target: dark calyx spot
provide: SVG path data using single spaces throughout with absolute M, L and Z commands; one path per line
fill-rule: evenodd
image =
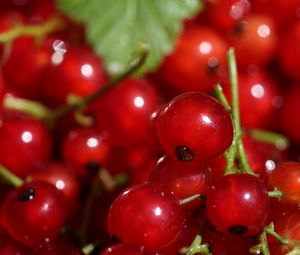
M 233 34 L 237 36 L 240 36 L 244 33 L 245 29 L 245 28 L 247 24 L 246 22 L 241 22 L 239 23 L 235 26 L 233 30 Z
M 209 60 L 208 63 L 207 67 L 207 71 L 209 75 L 216 75 L 218 73 L 219 67 L 219 61 L 215 58 L 213 58 Z
M 230 233 L 234 235 L 240 236 L 245 234 L 248 230 L 249 229 L 245 226 L 240 225 L 237 225 L 233 226 L 228 229 L 229 233 Z
M 32 200 L 35 196 L 35 192 L 34 188 L 28 188 L 22 192 L 18 195 L 18 200 L 24 202 Z
M 181 161 L 192 161 L 194 158 L 194 154 L 192 150 L 188 147 L 184 145 L 178 145 L 180 146 L 176 146 L 175 151 L 177 159 Z
M 96 160 L 92 160 L 90 161 L 85 165 L 87 166 L 85 166 L 89 173 L 93 176 L 97 174 L 100 168 L 100 165 L 98 161 Z

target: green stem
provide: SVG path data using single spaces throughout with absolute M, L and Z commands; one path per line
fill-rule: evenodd
M 40 103 L 27 99 L 20 98 L 9 96 L 5 96 L 3 100 L 3 106 L 8 109 L 11 109 L 24 112 L 35 118 L 40 119 L 46 119 L 50 114 L 51 110 L 49 109 L 45 106 Z
M 270 255 L 270 253 L 267 240 L 267 236 L 265 231 L 264 230 L 260 237 L 261 249 L 262 253 L 265 255 Z
M 226 164 L 224 174 L 225 175 L 231 174 L 236 172 L 235 167 L 234 169 L 234 164 L 236 156 L 236 144 L 234 140 L 231 146 L 228 150 L 225 155 L 226 160 Z
M 284 196 L 283 192 L 275 187 L 272 191 L 268 191 L 268 196 L 274 198 L 283 198 Z
M 17 176 L 11 172 L 6 168 L 2 165 L 0 165 L 0 176 L 4 179 L 9 183 L 16 187 L 18 187 L 22 185 L 24 183 L 22 179 L 21 179 Z
M 64 28 L 64 22 L 60 19 L 56 17 L 50 19 L 44 23 L 32 25 L 28 25 L 18 24 L 14 25 L 13 28 L 0 34 L 0 43 L 8 43 L 19 37 L 24 36 L 44 37 L 45 36 L 50 33 L 54 31 L 60 30 Z
M 191 196 L 187 198 L 185 198 L 180 200 L 180 205 L 183 205 L 191 202 L 197 199 L 202 198 L 202 195 L 200 194 L 196 194 Z
M 300 251 L 298 242 L 296 240 L 294 246 L 292 250 L 285 255 L 300 255 Z
M 146 58 L 147 58 L 148 52 L 144 51 L 145 52 L 142 52 L 139 58 L 131 63 L 125 72 L 124 72 L 109 82 L 103 87 L 97 91 L 92 94 L 82 98 L 76 102 L 72 104 L 67 104 L 53 111 L 49 117 L 50 117 L 50 123 L 71 112 L 85 107 L 89 104 L 105 94 L 114 88 L 123 80 L 130 75 L 134 73 L 140 68 L 142 67 L 145 62 Z
M 276 231 L 275 233 L 274 226 L 273 222 L 271 223 L 266 227 L 265 227 L 264 231 L 265 233 L 270 235 L 272 236 L 282 244 L 289 244 L 289 242 L 287 238 L 283 237 L 281 237 Z
M 234 136 L 234 140 L 236 144 L 237 148 L 237 153 L 239 157 L 243 171 L 250 174 L 254 174 L 250 167 L 246 157 L 246 154 L 243 146 L 242 139 L 242 132 L 240 122 L 239 104 L 238 91 L 238 83 L 237 68 L 234 50 L 233 48 L 230 48 L 228 52 L 229 73 L 231 88 L 232 107 L 231 109 L 233 121 L 234 128 L 235 132 Z
M 83 254 L 87 255 L 91 254 L 94 250 L 95 249 L 95 245 L 93 244 L 88 244 L 86 245 L 81 249 Z
M 215 93 L 217 98 L 223 105 L 228 112 L 231 112 L 231 108 L 226 97 L 220 84 L 220 83 L 215 86 Z
M 250 132 L 250 136 L 256 140 L 261 142 L 268 143 L 274 145 L 279 149 L 285 149 L 289 146 L 289 142 L 288 138 L 283 135 L 277 133 L 259 129 L 251 129 Z
M 180 254 L 194 255 L 197 254 L 207 255 L 211 255 L 208 244 L 201 244 L 202 240 L 201 236 L 200 235 L 196 235 L 196 236 L 192 243 L 189 247 L 185 247 L 180 250 Z

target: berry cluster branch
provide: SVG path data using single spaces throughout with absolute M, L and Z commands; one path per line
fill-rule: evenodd
M 81 111 L 88 105 L 93 102 L 98 98 L 102 96 L 107 93 L 120 84 L 120 82 L 140 69 L 145 63 L 146 59 L 148 55 L 148 51 L 143 50 L 138 57 L 132 61 L 124 72 L 110 81 L 103 87 L 97 91 L 85 97 L 80 98 L 76 97 L 76 100 L 70 100 L 64 105 L 56 109 L 52 110 L 48 108 L 44 105 L 40 103 L 31 100 L 8 96 L 5 96 L 3 103 L 5 108 L 24 112 L 35 118 L 42 120 L 52 127 L 58 119 L 62 117 L 71 112 L 75 112 L 77 119 L 81 118 L 83 117 L 78 115 L 78 112 L 82 113 Z M 82 121 L 86 123 L 86 119 Z
M 255 254 L 259 254 L 261 253 L 264 255 L 270 255 L 269 247 L 268 245 L 267 234 L 272 236 L 277 240 L 283 245 L 285 245 L 289 244 L 289 240 L 286 238 L 281 236 L 275 231 L 273 222 L 266 226 L 260 236 L 260 243 L 257 245 L 251 248 L 250 247 L 250 252 Z
M 189 247 L 185 247 L 180 250 L 180 254 L 193 255 L 197 254 L 208 255 L 212 255 L 209 249 L 209 248 L 208 244 L 201 244 L 202 242 L 202 238 L 200 235 L 196 235 L 196 236 L 192 243 Z
M 54 17 L 45 22 L 44 23 L 31 25 L 25 24 L 16 23 L 10 30 L 0 33 L 0 43 L 9 43 L 15 39 L 22 36 L 31 36 L 39 38 L 42 38 L 51 32 L 59 30 L 64 29 L 65 25 L 65 23 L 60 18 L 56 17 Z
M 234 137 L 233 142 L 231 146 L 225 154 L 226 160 L 226 165 L 224 173 L 226 175 L 232 173 L 240 172 L 244 172 L 250 174 L 255 175 L 251 169 L 247 160 L 246 155 L 242 141 L 242 135 L 243 135 L 240 122 L 239 102 L 238 93 L 238 82 L 237 67 L 234 50 L 233 48 L 230 48 L 228 52 L 229 75 L 230 79 L 231 90 L 232 106 L 230 107 L 225 95 L 219 83 L 215 88 L 216 96 L 222 104 L 223 104 L 227 111 L 231 112 L 233 122 L 234 130 Z M 242 169 L 240 170 L 234 168 L 234 164 L 237 158 L 239 160 Z
M 2 165 L 0 165 L 0 176 L 6 181 L 16 187 L 17 187 L 21 186 L 24 182 L 23 180 L 14 174 Z
M 148 55 L 148 51 L 143 51 L 138 58 L 133 60 L 133 61 L 125 71 L 110 81 L 103 87 L 97 91 L 87 96 L 73 102 L 75 103 L 71 104 L 67 104 L 51 112 L 51 113 L 48 119 L 52 122 L 71 112 L 85 108 L 88 105 L 93 102 L 98 98 L 102 96 L 120 84 L 120 82 L 129 76 L 133 74 L 143 66 L 145 62 Z

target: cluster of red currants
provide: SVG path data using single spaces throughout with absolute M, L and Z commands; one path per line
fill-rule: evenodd
M 110 78 L 101 60 L 86 42 L 84 27 L 58 12 L 55 0 L 34 0 L 12 1 L 0 1 L 0 130 L 0 173 L 1 177 L 0 216 L 0 255 L 60 255 L 64 254 L 137 255 L 167 255 L 184 254 L 243 255 L 252 253 L 268 255 L 299 254 L 300 213 L 298 207 L 300 199 L 300 163 L 298 163 L 300 138 L 300 117 L 295 113 L 300 104 L 300 42 L 300 0 L 225 0 L 205 1 L 205 9 L 196 17 L 185 22 L 183 30 L 176 43 L 174 51 L 166 57 L 158 70 L 141 78 L 127 76 L 123 79 Z M 238 69 L 238 85 L 233 50 L 229 51 L 229 61 L 226 56 L 230 46 L 234 47 Z M 291 141 L 280 135 L 275 132 L 284 133 Z

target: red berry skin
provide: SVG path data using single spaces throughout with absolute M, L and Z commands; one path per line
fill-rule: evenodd
M 268 238 L 268 241 L 271 254 L 278 255 L 282 255 L 286 254 L 293 249 L 294 245 L 294 242 L 300 242 L 300 214 L 299 210 L 292 212 L 279 219 L 278 221 L 274 221 L 275 230 L 279 235 L 284 237 L 288 239 L 289 240 L 289 244 L 283 245 L 281 245 L 278 241 L 273 238 Z
M 300 163 L 290 161 L 292 162 L 284 162 L 278 165 L 277 166 L 270 174 L 268 178 L 268 188 L 271 190 L 275 188 L 275 187 L 282 191 L 284 195 L 283 201 L 295 204 L 297 204 L 300 202 L 300 192 L 299 194 L 300 186 Z
M 200 194 L 206 197 L 211 190 L 213 179 L 213 177 L 209 167 L 206 165 L 195 165 L 187 164 L 183 162 L 176 160 L 168 156 L 162 156 L 157 162 L 156 166 L 152 172 L 149 180 L 155 182 L 160 183 L 167 187 L 170 191 L 174 193 L 178 199 L 184 199 L 196 194 Z M 183 207 L 189 210 L 199 207 L 201 203 L 201 198 L 194 201 L 186 204 Z
M 34 182 L 25 184 L 17 188 L 8 194 L 3 204 L 1 214 L 1 221 L 4 228 L 13 239 L 29 247 L 34 248 L 42 246 L 54 240 L 57 235 L 64 224 L 66 215 L 65 200 L 61 192 L 52 185 L 45 182 L 38 182 Z
M 63 104 L 66 102 L 68 96 L 72 94 L 81 97 L 86 96 L 94 92 L 104 86 L 108 79 L 107 73 L 105 71 L 101 60 L 97 57 L 94 54 L 89 48 L 82 46 L 66 46 L 64 41 L 55 41 L 53 44 L 54 51 L 51 57 L 50 63 L 46 68 L 42 79 L 43 81 L 42 93 L 44 97 L 45 102 L 51 106 L 55 106 Z
M 259 73 L 251 74 L 239 73 L 239 105 L 241 120 L 242 125 L 246 127 L 259 128 L 266 128 L 264 129 L 273 128 L 275 120 L 275 116 L 282 105 L 283 98 L 280 95 L 280 91 L 278 85 L 272 77 L 268 76 L 267 72 L 260 71 Z M 229 82 L 228 84 L 224 84 L 224 92 L 227 98 L 231 101 L 230 88 Z
M 44 166 L 37 170 L 31 173 L 30 176 L 34 181 L 42 181 L 50 183 L 63 193 L 71 206 L 78 200 L 80 189 L 79 182 L 77 179 L 64 164 L 57 162 L 47 162 Z
M 182 161 L 198 164 L 212 160 L 222 155 L 231 144 L 233 139 L 233 125 L 230 115 L 225 109 L 223 105 L 214 98 L 201 92 L 190 92 L 178 96 L 169 102 L 159 116 L 157 127 L 159 140 L 162 146 L 169 155 Z
M 184 214 L 179 204 L 179 200 L 166 188 L 160 184 L 152 183 L 143 183 L 130 187 L 119 195 L 113 203 L 110 209 L 108 217 L 108 225 L 109 233 L 118 237 L 124 244 L 133 245 L 141 245 L 148 249 L 155 251 L 160 248 L 169 244 L 175 240 L 179 235 L 183 227 L 184 221 Z
M 213 90 L 213 87 L 221 78 L 225 69 L 227 44 L 212 28 L 191 25 L 191 26 L 186 28 L 178 40 L 175 49 L 172 54 L 166 57 L 164 62 L 161 67 L 159 73 L 166 82 L 181 92 L 198 91 L 208 92 Z
M 97 132 L 93 127 L 87 128 L 80 127 L 75 129 L 70 130 L 66 137 L 63 139 L 62 146 L 62 154 L 64 161 L 77 167 L 80 167 L 88 170 L 90 164 L 99 166 L 103 164 L 103 162 L 107 160 L 110 152 L 110 146 L 107 141 L 106 132 Z
M 210 23 L 217 28 L 223 30 L 221 31 L 227 32 L 235 27 L 239 21 L 243 20 L 248 13 L 249 13 L 251 9 L 251 5 L 250 1 L 246 0 L 215 0 L 217 1 L 207 2 L 207 8 L 205 12 L 207 13 L 207 17 Z
M 216 228 L 224 233 L 241 236 L 249 236 L 256 235 L 261 232 L 262 229 L 266 222 L 269 210 L 269 198 L 263 182 L 253 175 L 245 174 L 231 174 L 223 177 L 216 186 L 215 191 L 210 193 L 207 199 L 207 213 L 211 222 Z
M 109 143 L 116 146 L 125 147 L 148 141 L 148 126 L 150 115 L 159 108 L 159 96 L 153 85 L 149 81 L 140 79 L 128 78 L 121 82 L 119 86 L 98 100 L 96 112 L 96 124 L 99 130 L 106 131 L 109 133 Z
M 22 97 L 33 99 L 38 99 L 40 96 L 40 90 L 41 86 L 40 82 L 40 78 L 42 71 L 45 67 L 49 63 L 51 55 L 51 48 L 47 40 L 44 41 L 42 45 L 37 45 L 34 37 L 21 37 L 13 42 L 11 51 L 9 57 L 3 66 L 3 73 L 6 81 L 11 87 L 15 89 L 20 93 Z M 16 74 L 16 70 L 18 70 L 17 76 Z
M 72 255 L 83 255 L 83 254 L 81 250 L 69 244 L 60 242 L 58 243 L 54 243 L 50 245 L 49 246 L 49 247 L 37 251 L 34 255 L 67 255 L 65 254 Z
M 24 116 L 19 116 L 14 116 L 4 117 L 0 126 L 0 149 L 2 152 L 0 155 L 0 162 L 12 172 L 22 178 L 25 178 L 33 169 L 49 159 L 51 155 L 52 145 L 50 134 L 44 125 L 40 121 Z
M 300 21 L 297 21 L 292 24 L 291 28 L 284 33 L 282 37 L 283 39 L 279 47 L 280 61 L 281 66 L 284 72 L 289 75 L 289 76 L 298 80 L 300 80 L 299 67 L 299 61 L 298 61 L 300 54 L 300 45 L 299 47 L 300 39 Z
M 300 144 L 300 131 L 299 133 L 300 125 L 300 118 L 298 114 L 295 114 L 295 110 L 300 108 L 300 84 L 298 84 L 298 83 L 293 86 L 287 89 L 283 97 L 284 99 L 284 103 L 280 113 L 279 120 L 279 124 L 281 129 L 288 137 L 292 139 L 294 143 Z
M 252 64 L 262 66 L 269 62 L 272 58 L 276 49 L 278 37 L 275 25 L 272 19 L 266 16 L 250 15 L 244 20 L 239 24 L 230 40 L 232 45 L 235 49 L 236 53 L 237 63 L 241 66 L 246 66 Z M 255 44 L 255 47 L 252 45 Z
M 13 240 L 6 236 L 2 237 L 1 235 L 0 246 L 0 254 L 3 255 L 31 255 L 32 253 L 32 251 L 23 246 L 19 243 Z
M 126 255 L 151 255 L 149 254 L 142 249 L 144 248 L 134 246 L 130 246 L 122 244 L 117 244 L 107 248 L 98 255 L 121 255 L 119 254 Z

